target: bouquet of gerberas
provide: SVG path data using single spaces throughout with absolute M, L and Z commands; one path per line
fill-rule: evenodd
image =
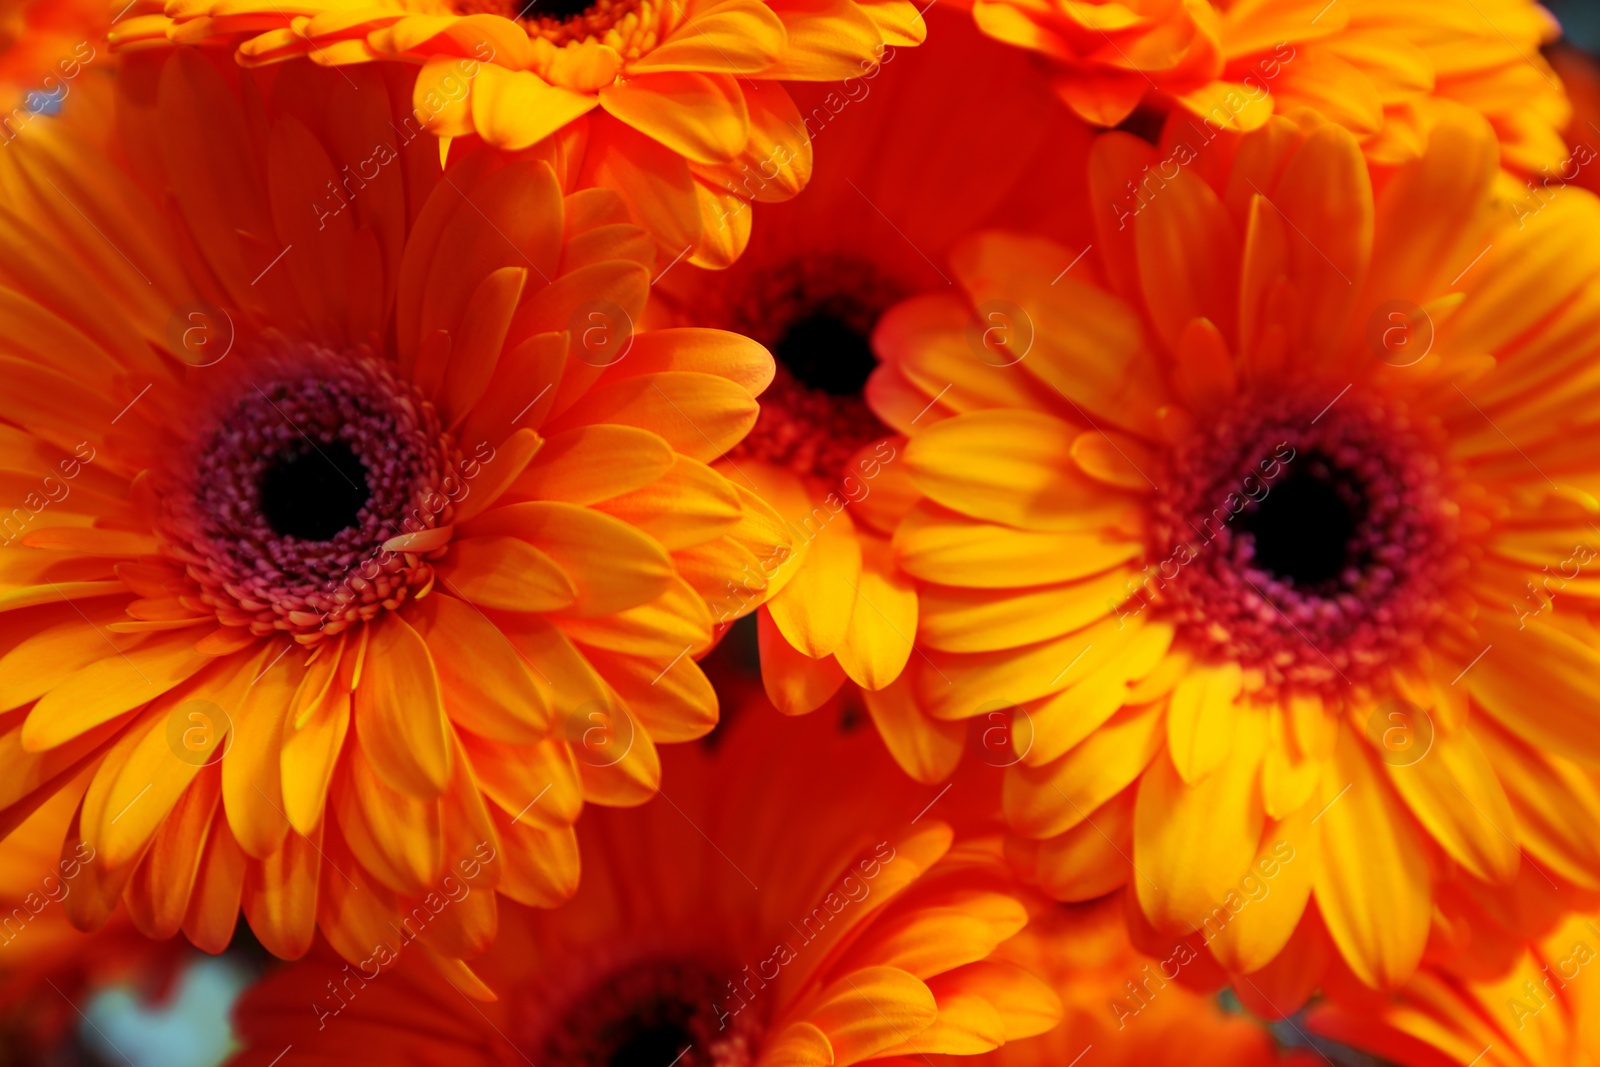
M 119 976 L 167 985 L 182 971 L 177 935 L 205 952 L 253 952 L 265 974 L 233 1009 L 232 1062 L 243 1066 L 908 1067 L 966 1057 L 999 1067 L 1189 1064 L 1600 1064 L 1600 758 L 1600 218 L 1589 133 L 1546 55 L 1560 28 L 1531 0 L 863 0 L 12 0 L 0 12 L 0 881 L 0 1062 L 68 1063 L 77 1018 L 132 1066 L 81 1005 Z M 1557 58 L 1583 104 L 1596 83 L 1572 51 Z

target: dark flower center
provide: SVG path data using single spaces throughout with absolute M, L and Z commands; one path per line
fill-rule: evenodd
M 431 582 L 430 554 L 385 551 L 384 544 L 396 536 L 448 525 L 459 493 L 458 454 L 429 403 L 364 350 L 341 352 L 287 343 L 265 348 L 215 384 L 216 392 L 196 411 L 194 436 L 159 476 L 166 537 L 224 626 L 249 627 L 258 637 L 281 630 L 311 644 L 397 606 Z
M 1118 613 L 1125 616 L 1159 605 L 1201 649 L 1260 672 L 1265 684 L 1342 690 L 1421 643 L 1426 629 L 1443 610 L 1442 585 L 1451 572 L 1455 529 L 1434 449 L 1402 410 L 1350 395 L 1329 411 L 1325 397 L 1276 394 L 1245 398 L 1234 411 L 1221 413 L 1174 450 L 1153 509 L 1149 560 Z
M 773 347 L 774 356 L 800 384 L 833 396 L 845 397 L 859 396 L 877 363 L 866 334 L 859 326 L 827 310 L 820 310 L 806 315 L 789 324 Z
M 643 0 L 450 0 L 449 6 L 457 15 L 491 14 L 515 21 L 530 35 L 544 38 L 559 46 L 567 42 L 601 38 L 639 10 Z
M 278 455 L 264 471 L 259 486 L 260 508 L 269 525 L 279 535 L 310 541 L 327 542 L 342 530 L 357 526 L 362 508 L 370 498 L 366 466 L 344 441 L 334 441 Z
M 1303 590 L 1315 589 L 1342 575 L 1348 568 L 1363 569 L 1365 561 L 1356 550 L 1355 535 L 1367 512 L 1365 489 L 1350 473 L 1331 465 L 1325 457 L 1310 453 L 1260 501 L 1240 514 L 1239 527 L 1254 538 L 1254 563 L 1263 570 Z
M 608 1067 L 670 1067 L 694 1047 L 693 1037 L 683 1025 L 668 1021 L 640 1025 L 626 1036 L 607 1060 Z M 677 1004 L 677 1007 L 688 1010 L 687 1006 Z
M 870 340 L 880 315 L 904 295 L 903 289 L 868 262 L 840 256 L 810 254 L 754 271 L 724 299 L 729 300 L 715 324 L 744 334 L 770 348 L 778 365 L 773 384 L 762 396 L 762 412 L 756 426 L 731 455 L 735 462 L 746 456 L 790 469 L 798 475 L 835 480 L 847 474 L 851 459 L 860 449 L 891 434 L 869 408 L 862 393 L 877 364 Z
M 760 1031 L 759 1008 L 743 999 L 723 973 L 694 962 L 668 959 L 644 962 L 622 969 L 593 984 L 560 1011 L 551 1030 L 543 1036 L 541 1054 L 534 1061 L 573 1067 L 749 1067 L 757 1058 L 755 1046 Z
M 561 21 L 583 13 L 593 6 L 593 0 L 511 0 L 517 8 L 515 19 L 539 19 L 544 18 Z

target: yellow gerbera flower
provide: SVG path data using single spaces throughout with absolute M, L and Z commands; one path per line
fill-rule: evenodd
M 682 258 L 715 268 L 737 259 L 749 237 L 753 203 L 787 200 L 805 186 L 812 164 L 809 126 L 779 82 L 856 80 L 874 74 L 894 48 L 919 44 L 926 32 L 916 4 L 901 0 L 558 0 L 539 7 L 521 0 L 314 0 L 283 5 L 273 0 L 139 0 L 141 10 L 112 35 L 113 44 L 134 45 L 164 37 L 182 43 L 238 38 L 240 62 L 253 66 L 302 55 L 329 66 L 392 58 L 422 65 L 413 89 L 417 120 L 443 137 L 476 134 L 497 147 L 520 150 L 555 135 L 582 185 L 614 187 L 661 244 L 664 261 Z
M 519 1062 L 582 1067 L 637 1063 L 691 1067 L 820 1067 L 868 1062 L 900 1066 L 934 1054 L 971 1055 L 1048 1030 L 1060 1017 L 1060 1002 L 1047 986 L 1023 968 L 990 957 L 1028 922 L 1028 909 L 992 835 L 956 835 L 927 791 L 896 773 L 869 732 L 846 734 L 820 714 L 798 723 L 752 713 L 735 722 L 713 751 L 689 746 L 669 753 L 670 791 L 640 811 L 586 815 L 579 832 L 590 865 L 581 894 L 558 910 L 505 909 L 501 938 L 477 966 L 501 997 L 494 1005 L 472 1006 L 434 971 L 404 962 L 390 975 L 382 958 L 358 968 L 312 959 L 286 968 L 248 993 L 236 1016 L 246 1049 L 234 1062 L 241 1067 L 265 1066 L 292 1044 L 298 1063 L 443 1061 L 473 1067 Z
M 71 146 L 25 156 L 33 197 L 0 215 L 0 296 L 7 322 L 0 435 L 6 492 L 0 572 L 0 827 L 65 791 L 80 799 L 66 848 L 85 842 L 97 855 L 65 906 L 82 927 L 101 923 L 121 897 L 142 929 L 221 950 L 242 907 L 260 941 L 281 957 L 304 953 L 318 925 L 349 959 L 366 958 L 373 931 L 420 914 L 416 937 L 444 958 L 470 955 L 494 937 L 496 892 L 536 906 L 564 900 L 578 879 L 574 822 L 583 803 L 638 804 L 660 780 L 656 743 L 700 737 L 717 721 L 716 697 L 694 661 L 713 641 L 707 602 L 750 557 L 772 551 L 766 508 L 706 466 L 748 430 L 772 363 L 759 344 L 713 330 L 624 333 L 646 302 L 652 246 L 612 192 L 563 193 L 546 159 L 474 152 L 441 174 L 431 138 L 402 139 L 388 105 L 401 85 L 381 68 L 326 72 L 304 63 L 265 91 L 262 77 L 187 50 L 127 64 L 121 82 L 133 171 Z M 472 884 L 470 904 L 439 909 L 444 878 Z
M 957 237 L 1002 218 L 1044 224 L 1057 190 L 1035 180 L 1038 174 L 1080 169 L 1090 131 L 1053 103 L 1047 83 L 1003 45 L 985 38 L 963 16 L 934 13 L 931 43 L 898 57 L 852 97 L 821 87 L 795 96 L 829 150 L 805 196 L 767 209 L 745 257 L 725 272 L 673 271 L 657 290 L 670 321 L 725 328 L 753 337 L 775 353 L 779 370 L 752 433 L 717 466 L 729 479 L 759 491 L 787 522 L 795 551 L 752 567 L 750 585 L 732 583 L 718 612 L 732 618 L 760 602 L 759 641 L 763 681 L 774 704 L 788 715 L 813 711 L 849 681 L 867 690 L 866 702 L 885 737 L 922 780 L 942 780 L 963 748 L 964 726 L 950 725 L 930 751 L 904 745 L 924 735 L 900 726 L 914 711 L 905 687 L 889 689 L 912 653 L 917 623 L 914 591 L 893 563 L 888 537 L 913 495 L 902 460 L 903 440 L 871 414 L 863 389 L 876 362 L 869 340 L 881 314 L 907 294 L 944 288 L 947 282 L 937 265 Z M 971 95 L 973 82 L 988 87 L 980 100 Z M 974 151 L 978 144 L 1004 146 L 1004 150 Z
M 1058 95 L 1086 121 L 1103 126 L 1119 125 L 1141 104 L 1164 109 L 1175 105 L 1208 134 L 1258 128 L 1268 115 L 1310 106 L 1351 130 L 1373 162 L 1395 164 L 1418 156 L 1445 100 L 1464 102 L 1486 114 L 1498 132 L 1507 164 L 1526 171 L 1556 165 L 1565 157 L 1560 135 L 1569 111 L 1558 80 L 1538 49 L 1560 34 L 1553 17 L 1529 0 L 1108 0 L 963 0 L 987 34 L 1043 55 L 1052 63 Z
M 1373 185 L 1354 134 L 1306 112 L 1244 136 L 1230 167 L 1178 168 L 1120 230 L 1114 198 L 1158 158 L 1158 148 L 1120 132 L 1099 138 L 1088 162 L 1096 236 L 1090 251 L 1007 235 L 981 236 L 955 251 L 950 270 L 964 292 L 921 296 L 890 312 L 878 326 L 874 410 L 908 436 L 906 467 L 923 496 L 893 536 L 898 563 L 919 580 L 919 647 L 906 672 L 924 712 L 947 721 L 1014 706 L 1017 765 L 1007 772 L 1004 801 L 1018 860 L 1059 899 L 1084 900 L 1126 885 L 1158 938 L 1187 935 L 1238 977 L 1261 973 L 1295 937 L 1327 935 L 1357 979 L 1376 988 L 1403 983 L 1448 921 L 1450 894 L 1523 882 L 1600 889 L 1594 841 L 1600 641 L 1590 621 L 1600 549 L 1596 406 L 1600 208 L 1588 192 L 1567 188 L 1531 217 L 1493 196 L 1499 154 L 1487 123 L 1463 109 L 1442 115 L 1423 157 Z M 1322 953 L 1292 961 L 1302 1001 L 1320 979 Z M 1011 365 L 982 358 L 999 336 Z

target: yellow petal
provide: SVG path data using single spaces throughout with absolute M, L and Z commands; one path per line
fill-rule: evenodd
M 1006 817 L 1013 830 L 1031 838 L 1053 837 L 1092 818 L 1095 811 L 1143 774 L 1147 780 L 1169 764 L 1156 754 L 1162 749 L 1162 708 L 1158 704 L 1125 709 L 1061 759 L 1042 767 L 1014 766 L 1007 772 L 1003 795 Z
M 1129 865 L 1133 849 L 1133 818 L 1136 789 L 1130 788 L 1095 811 L 1092 821 L 1083 822 L 1060 835 L 1039 841 L 1016 838 L 1007 842 L 1007 856 L 1023 857 L 1018 868 L 1029 872 L 1029 880 L 1054 899 L 1071 903 L 1094 900 L 1122 886 L 1133 874 Z
M 999 960 L 986 960 L 970 964 L 940 976 L 928 983 L 939 1002 L 942 1020 L 945 1013 L 945 996 L 964 993 L 981 997 L 996 1008 L 1002 1024 L 1004 1041 L 1012 1041 L 1044 1033 L 1058 1024 L 1063 1014 L 1060 997 L 1050 986 L 1022 967 Z
M 601 103 L 600 97 L 561 86 L 549 84 L 530 71 L 513 71 L 492 63 L 479 65 L 470 90 L 470 109 L 472 125 L 484 140 L 498 148 L 514 151 L 529 147 L 577 119 Z
M 1020 758 L 1032 767 L 1051 762 L 1099 729 L 1112 715 L 1125 706 L 1149 703 L 1163 694 L 1158 692 L 1141 693 L 1136 690 L 1150 687 L 1139 684 L 1167 662 L 1173 632 L 1167 626 L 1149 626 L 1138 629 L 1131 638 L 1103 660 L 1085 667 L 1082 660 L 1065 665 L 1059 673 L 1071 686 L 1037 704 L 1027 706 L 1015 721 L 1015 747 Z
M 850 973 L 818 994 L 819 1004 L 806 1014 L 809 1021 L 825 1034 L 839 1065 L 854 1064 L 912 1040 L 936 1020 L 938 1012 L 935 997 L 925 984 L 905 971 L 890 967 L 873 967 Z
M 1600 765 L 1600 702 L 1595 699 L 1600 672 L 1600 654 L 1586 643 L 1549 624 L 1536 623 L 1519 631 L 1510 612 L 1486 611 L 1479 620 L 1479 631 L 1490 648 L 1462 679 L 1476 701 L 1508 729 L 1540 746 L 1591 766 Z M 1539 663 L 1537 686 L 1530 689 L 1525 667 L 1528 662 Z
M 340 830 L 364 866 L 398 892 L 426 893 L 443 873 L 444 856 L 441 806 L 437 798 L 419 798 L 388 787 L 365 759 L 353 759 L 335 797 Z
M 1555 878 L 1569 880 L 1587 889 L 1600 889 L 1600 842 L 1589 828 L 1600 823 L 1600 788 L 1588 772 L 1552 753 L 1543 753 L 1496 727 L 1490 720 L 1474 724 L 1474 735 L 1485 750 L 1508 797 L 1516 820 L 1518 836 L 1532 859 L 1552 870 Z
M 816 1026 L 809 1022 L 801 1021 L 786 1026 L 763 1051 L 762 1059 L 773 1067 L 829 1067 L 836 1062 L 832 1047 L 827 1036 Z
M 1331 937 L 1356 976 L 1374 989 L 1391 990 L 1408 979 L 1419 964 L 1427 940 L 1432 912 L 1432 888 L 1423 841 L 1386 780 L 1375 770 L 1365 744 L 1347 728 L 1341 728 L 1330 773 L 1324 776 L 1320 799 L 1324 809 L 1315 817 L 1320 835 L 1320 857 L 1313 890 Z
M 1124 498 L 1081 473 L 1069 457 L 1079 429 L 1038 411 L 998 410 L 967 413 L 936 423 L 915 436 L 906 447 L 905 461 L 917 486 L 937 503 L 974 517 L 1031 529 L 1060 530 L 1106 525 L 1122 510 Z
M 863 533 L 857 536 L 862 550 L 863 562 L 849 626 L 844 639 L 833 651 L 840 665 L 856 684 L 870 691 L 884 688 L 900 675 L 913 649 L 913 637 L 917 631 L 918 600 L 916 590 L 909 578 L 895 569 L 888 541 Z
M 1216 902 L 1201 928 L 1218 962 L 1233 972 L 1249 974 L 1266 966 L 1283 951 L 1302 919 L 1318 866 L 1317 837 L 1310 822 L 1315 810 L 1303 809 L 1282 823 L 1268 825 L 1250 869 L 1224 897 Z
M 273 663 L 283 652 L 283 642 L 273 642 L 243 667 L 253 683 L 246 688 L 239 708 L 232 713 L 233 739 L 221 769 L 221 793 L 229 827 L 247 855 L 260 859 L 277 850 L 290 827 L 282 807 L 283 799 L 279 769 L 286 718 L 290 710 L 282 700 L 282 693 L 297 683 L 303 668 L 292 650 Z
M 300 726 L 286 725 L 280 759 L 280 776 L 284 813 L 291 825 L 300 833 L 310 833 L 321 823 L 334 769 L 344 746 L 351 720 L 351 694 L 342 689 L 329 689 L 311 710 L 309 716 Z
M 29 712 L 23 727 L 23 745 L 30 751 L 41 751 L 60 745 L 89 729 L 148 702 L 187 680 L 214 660 L 194 651 L 194 635 L 181 632 L 154 635 L 122 654 L 102 657 L 72 674 L 40 698 Z
M 1444 849 L 1479 880 L 1504 885 L 1517 874 L 1521 857 L 1515 838 L 1518 830 L 1508 799 L 1492 763 L 1469 729 L 1442 730 L 1436 726 L 1431 748 L 1418 759 L 1387 765 L 1387 777 L 1423 826 Z
M 1301 313 L 1300 341 L 1312 352 L 1329 351 L 1342 340 L 1370 261 L 1373 236 L 1373 206 L 1370 180 L 1363 156 L 1349 131 L 1328 123 L 1313 132 L 1285 170 L 1271 202 L 1293 231 L 1287 238 L 1289 278 L 1306 303 Z
M 862 569 L 862 548 L 848 511 L 819 502 L 805 518 L 786 514 L 790 526 L 810 540 L 805 556 L 785 566 L 794 567 L 793 575 L 781 591 L 768 601 L 767 608 L 783 637 L 802 653 L 815 659 L 831 655 L 846 636 L 856 604 Z
M 595 618 L 563 618 L 559 620 L 562 630 L 575 641 L 594 647 L 640 656 L 659 657 L 660 669 L 664 670 L 672 659 L 682 654 L 697 655 L 709 648 L 711 640 L 711 617 L 704 602 L 683 579 L 672 578 L 663 593 L 650 602 L 610 616 Z
M 881 55 L 882 37 L 875 24 L 859 6 L 846 0 L 770 0 L 768 5 L 782 21 L 787 32 L 787 44 L 781 59 L 762 72 L 765 79 L 810 81 L 832 81 L 859 76 L 872 69 Z
M 753 74 L 762 71 L 782 55 L 787 42 L 787 34 L 781 21 L 767 5 L 753 0 L 725 0 L 695 13 L 691 21 L 643 56 L 628 63 L 629 74 L 669 71 L 710 71 L 734 74 Z
M 925 502 L 912 509 L 895 531 L 894 544 L 898 561 L 907 572 L 921 579 L 974 588 L 1006 588 L 1065 581 L 1100 573 L 1137 557 L 1142 549 L 1136 541 L 1100 531 L 1053 531 L 1029 530 L 979 521 Z
M 1238 743 L 1220 768 L 1194 785 L 1186 785 L 1165 751 L 1159 754 L 1141 780 L 1135 814 L 1134 883 L 1141 908 L 1159 930 L 1183 933 L 1196 930 L 1218 900 L 1233 890 L 1256 856 L 1264 819 L 1257 781 L 1262 745 L 1261 730 L 1248 730 L 1241 722 Z
M 497 808 L 493 811 L 495 826 L 505 846 L 501 853 L 506 866 L 497 890 L 511 899 L 528 906 L 548 908 L 565 903 L 578 890 L 579 850 L 576 835 L 571 827 L 548 829 L 525 820 L 515 821 Z
M 941 782 L 952 774 L 961 758 L 967 734 L 967 723 L 942 721 L 930 717 L 921 710 L 914 697 L 909 677 L 902 676 L 889 686 L 876 691 L 864 691 L 862 696 L 879 734 L 897 763 L 913 778 L 925 784 Z M 763 658 L 763 676 L 767 670 Z
M 613 704 L 598 715 L 594 709 L 582 709 L 568 720 L 564 732 L 577 757 L 584 798 L 587 802 L 620 807 L 631 807 L 650 799 L 660 787 L 661 769 L 658 751 L 651 737 L 625 707 Z
M 1136 572 L 1128 568 L 1121 568 L 1077 582 L 1019 590 L 974 590 L 925 584 L 919 593 L 919 635 L 928 647 L 950 652 L 983 652 L 1019 647 L 1077 631 L 1117 611 L 1126 598 Z
M 717 693 L 699 665 L 689 655 L 681 656 L 663 669 L 648 660 L 592 649 L 587 654 L 592 664 L 653 739 L 665 743 L 696 740 L 708 734 L 717 724 L 719 710 Z
M 810 657 L 793 646 L 774 623 L 769 611 L 763 610 L 758 613 L 758 646 L 763 686 L 768 697 L 781 713 L 791 715 L 805 714 L 818 708 L 834 695 L 847 677 L 832 655 L 819 658 Z
M 1141 283 L 1154 327 L 1170 350 L 1177 350 L 1185 330 L 1193 319 L 1202 318 L 1214 323 L 1226 338 L 1234 337 L 1241 241 L 1231 218 L 1210 185 L 1192 171 L 1183 170 L 1135 217 L 1135 239 Z
M 749 116 L 742 89 L 733 75 L 688 71 L 644 74 L 616 82 L 600 91 L 599 102 L 606 111 L 621 121 L 697 163 L 712 164 L 728 161 L 742 151 L 749 136 Z
M 477 788 L 517 822 L 526 821 L 552 830 L 573 825 L 582 809 L 582 795 L 576 760 L 565 739 L 552 737 L 534 746 L 514 746 L 484 742 L 467 733 L 460 739 Z
M 1176 685 L 1169 700 L 1168 721 L 1169 751 L 1174 765 L 1185 782 L 1191 784 L 1204 777 L 1221 764 L 1231 749 L 1235 718 L 1239 713 L 1235 700 L 1242 686 L 1242 673 L 1237 663 L 1229 663 L 1213 667 L 1200 667 Z

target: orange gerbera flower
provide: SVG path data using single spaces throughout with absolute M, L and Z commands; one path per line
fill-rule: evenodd
M 672 321 L 731 329 L 759 340 L 777 355 L 778 372 L 753 432 L 718 466 L 729 479 L 759 491 L 785 518 L 797 551 L 751 568 L 753 582 L 732 584 L 719 611 L 730 619 L 770 595 L 759 616 L 762 673 L 769 697 L 786 714 L 809 712 L 828 700 L 847 679 L 869 691 L 866 701 L 886 738 L 925 781 L 943 779 L 960 755 L 964 726 L 943 724 L 938 735 L 907 731 L 900 722 L 917 714 L 903 687 L 887 691 L 910 657 L 916 626 L 915 593 L 893 564 L 888 536 L 912 495 L 899 455 L 904 441 L 873 416 L 862 391 L 876 362 L 869 340 L 880 314 L 905 295 L 943 288 L 947 283 L 936 263 L 959 235 L 1003 217 L 1065 231 L 1060 190 L 1036 176 L 1080 171 L 1089 131 L 1050 99 L 1048 85 L 1005 47 L 981 36 L 963 16 L 929 13 L 936 27 L 930 44 L 897 57 L 850 97 L 829 89 L 797 95 L 815 137 L 828 146 L 805 197 L 766 209 L 746 256 L 726 272 L 671 271 L 659 287 Z M 936 735 L 934 750 L 906 747 L 903 742 Z M 939 116 L 937 128 L 909 117 L 918 112 Z M 970 94 L 973 82 L 987 87 L 981 100 Z
M 221 949 L 242 907 L 260 941 L 281 957 L 304 953 L 318 924 L 350 959 L 366 958 L 374 932 L 423 902 L 435 912 L 421 940 L 444 958 L 466 956 L 494 937 L 495 891 L 530 904 L 556 904 L 573 890 L 579 869 L 572 824 L 584 802 L 636 804 L 659 782 L 656 742 L 700 737 L 717 721 L 716 697 L 694 660 L 713 640 L 707 600 L 754 555 L 770 552 L 775 516 L 706 466 L 750 427 L 772 361 L 758 344 L 718 331 L 619 332 L 643 313 L 652 247 L 612 192 L 563 193 L 546 160 L 478 151 L 441 173 L 431 138 L 400 139 L 382 68 L 329 73 L 304 63 L 277 82 L 186 50 L 123 69 L 128 139 L 138 171 L 72 148 L 26 156 L 34 201 L 0 216 L 0 296 L 8 320 L 0 435 L 8 497 L 0 569 L 0 822 L 6 829 L 64 790 L 79 800 L 66 849 L 85 843 L 98 855 L 65 905 L 82 927 L 102 922 L 121 896 L 141 929 Z M 568 343 L 597 314 L 619 328 L 609 345 Z M 440 911 L 439 885 L 467 878 L 472 903 Z M 173 232 L 162 231 L 155 195 L 172 202 Z
M 1388 989 L 1409 978 L 1430 940 L 1448 936 L 1455 896 L 1519 883 L 1600 889 L 1600 854 L 1595 851 L 1600 645 L 1595 629 L 1600 353 L 1600 255 L 1591 248 L 1600 210 L 1590 193 L 1569 188 L 1533 217 L 1519 217 L 1493 195 L 1499 153 L 1486 122 L 1463 109 L 1441 117 L 1424 155 L 1374 187 L 1353 134 L 1306 112 L 1243 137 L 1231 166 L 1177 168 L 1123 229 L 1105 204 L 1183 135 L 1177 118 L 1162 149 L 1120 132 L 1100 137 L 1088 163 L 1098 232 L 1091 252 L 1005 235 L 980 236 L 953 253 L 951 271 L 965 292 L 924 296 L 893 309 L 878 326 L 874 410 L 910 438 L 904 463 L 923 497 L 895 532 L 896 559 L 919 583 L 919 648 L 906 673 L 925 713 L 949 721 L 1016 706 L 1016 765 L 1007 772 L 1004 802 L 1018 861 L 1059 899 L 1088 899 L 1127 884 L 1157 940 L 1186 935 L 1284 1011 L 1303 1001 L 1323 975 L 1326 938 L 1361 983 Z M 995 315 L 1009 322 L 1010 367 L 982 360 L 977 337 Z
M 1242 1014 L 1225 1012 L 1215 997 L 1188 987 L 1179 958 L 1144 955 L 1130 943 L 1121 896 L 1110 896 L 1090 903 L 1053 905 L 1036 911 L 1024 932 L 1000 947 L 995 957 L 1015 963 L 1049 980 L 1064 1002 L 1063 1022 L 1045 1034 L 1009 1044 L 975 1061 L 983 1067 L 1068 1067 L 1076 1060 L 1119 1067 L 1178 1067 L 1196 1062 L 1196 1049 L 1204 1049 L 1204 1062 L 1239 1067 L 1310 1067 L 1323 1061 L 1308 1053 L 1281 1054 L 1267 1026 Z
M 1060 1003 L 1048 987 L 1023 969 L 990 957 L 1028 922 L 1028 913 L 993 836 L 957 837 L 927 790 L 894 773 L 875 738 L 819 716 L 794 723 L 756 711 L 733 724 L 710 748 L 681 748 L 668 755 L 671 791 L 639 811 L 586 815 L 579 834 L 590 865 L 581 894 L 556 912 L 506 908 L 500 938 L 477 968 L 501 996 L 494 1005 L 472 1006 L 432 970 L 404 964 L 390 977 L 376 960 L 363 972 L 311 960 L 271 976 L 245 997 L 237 1016 L 246 1047 L 236 1065 L 266 1065 L 291 1044 L 298 1062 L 448 1062 L 470 1067 L 521 1061 L 577 1067 L 646 1063 L 687 1067 L 817 1067 L 868 1062 L 902 1065 L 929 1054 L 972 1055 L 1050 1028 L 1060 1016 Z
M 1175 104 L 1208 133 L 1259 128 L 1268 115 L 1310 106 L 1351 130 L 1373 162 L 1392 164 L 1417 157 L 1446 100 L 1463 101 L 1486 114 L 1497 131 L 1507 164 L 1530 171 L 1563 159 L 1560 133 L 1569 112 L 1559 82 L 1538 49 L 1560 33 L 1555 20 L 1532 0 L 1166 0 L 967 0 L 980 27 L 1001 40 L 1041 53 L 1053 66 L 1055 87 L 1062 100 L 1088 122 L 1117 126 L 1142 104 L 1165 109 Z
M 422 64 L 414 89 L 416 120 L 443 137 L 476 134 L 497 147 L 520 150 L 555 135 L 582 185 L 614 187 L 661 244 L 663 257 L 718 268 L 737 259 L 750 235 L 751 203 L 787 200 L 805 186 L 813 161 L 806 123 L 779 81 L 851 81 L 874 73 L 895 47 L 920 44 L 925 32 L 918 6 L 907 0 L 566 0 L 539 7 L 517 0 L 318 0 L 284 7 L 274 0 L 210 2 L 139 0 L 141 12 L 113 35 L 113 43 L 132 44 L 164 36 L 178 42 L 241 38 L 240 61 L 253 66 L 302 55 L 332 66 L 392 58 Z
M 1600 913 L 1571 915 L 1552 932 L 1517 952 L 1509 966 L 1490 974 L 1444 966 L 1426 968 L 1392 996 L 1319 1004 L 1308 1013 L 1307 1025 L 1315 1031 L 1407 1067 L 1544 1067 L 1548 1065 L 1586 1065 L 1600 1062 L 1600 984 L 1590 980 L 1600 956 Z

